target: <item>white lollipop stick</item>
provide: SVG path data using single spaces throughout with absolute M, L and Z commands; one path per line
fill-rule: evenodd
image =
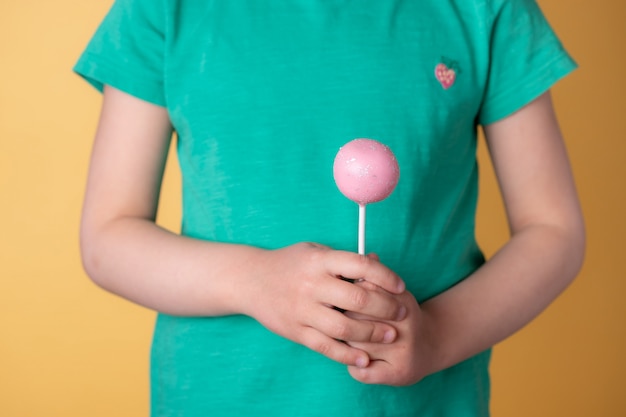
M 358 235 L 358 254 L 365 255 L 365 236 L 366 214 L 366 204 L 359 204 L 359 212 Z

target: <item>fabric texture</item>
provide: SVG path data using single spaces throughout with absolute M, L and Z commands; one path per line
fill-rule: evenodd
M 476 159 L 477 126 L 502 119 L 529 103 L 575 67 L 533 0 L 384 0 L 364 3 L 354 0 L 201 0 L 117 0 L 74 68 L 99 90 L 106 84 L 168 109 L 178 136 L 178 156 L 183 178 L 183 235 L 207 240 L 247 244 L 272 249 L 308 240 L 344 250 L 356 250 L 357 205 L 344 197 L 333 184 L 332 167 L 335 154 L 344 143 L 361 136 L 386 143 L 397 156 L 401 174 L 397 188 L 388 199 L 368 206 L 367 252 L 376 252 L 384 263 L 401 275 L 418 301 L 427 300 L 463 280 L 485 261 L 474 237 L 478 174 Z M 362 384 L 351 379 L 344 366 L 274 334 L 249 317 L 184 318 L 158 314 L 151 357 L 152 416 L 371 416 L 472 417 L 489 415 L 489 350 L 406 388 Z

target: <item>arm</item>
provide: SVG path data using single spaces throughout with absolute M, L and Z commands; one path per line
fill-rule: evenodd
M 364 312 L 376 317 L 388 319 L 402 318 L 404 309 L 393 297 L 362 289 L 341 280 L 339 276 L 362 277 L 377 283 L 391 292 L 402 293 L 403 283 L 395 274 L 375 261 L 352 253 L 336 251 L 313 244 L 300 244 L 274 251 L 245 246 L 195 240 L 168 232 L 155 224 L 160 186 L 172 130 L 166 109 L 145 102 L 112 88 L 106 87 L 101 117 L 94 144 L 81 223 L 81 251 L 85 270 L 98 285 L 135 303 L 173 315 L 213 316 L 231 314 L 246 314 L 252 316 L 271 330 L 343 363 L 365 365 L 369 360 L 366 354 L 336 340 L 390 342 L 397 334 L 390 324 L 352 320 L 329 306 Z
M 350 369 L 353 377 L 364 382 L 403 385 L 412 383 L 431 373 L 447 368 L 488 348 L 516 332 L 546 308 L 572 281 L 581 267 L 585 243 L 583 220 L 566 152 L 553 109 L 550 97 L 547 93 L 506 119 L 485 127 L 486 138 L 504 200 L 512 238 L 482 267 L 458 285 L 418 306 L 413 297 L 406 293 L 400 296 L 409 306 L 409 315 L 398 328 L 399 338 L 392 344 L 384 347 L 354 344 L 368 351 L 373 359 L 380 359 L 364 369 Z

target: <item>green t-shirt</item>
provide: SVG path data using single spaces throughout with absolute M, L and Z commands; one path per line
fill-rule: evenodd
M 488 124 L 509 115 L 531 101 L 575 67 L 532 0 L 382 0 L 363 2 L 350 0 L 120 0 L 115 3 L 74 69 L 99 89 L 108 84 L 150 102 L 167 107 L 178 136 L 178 155 L 183 177 L 183 235 L 209 240 L 276 248 L 309 240 L 339 249 L 356 250 L 357 206 L 337 190 L 332 177 L 333 160 L 338 148 L 353 138 L 366 137 L 382 141 L 395 152 L 402 172 L 398 186 L 387 200 L 368 206 L 368 251 L 379 253 L 381 260 L 400 275 L 420 302 L 458 283 L 485 262 L 473 235 L 477 192 L 476 133 L 478 124 Z M 249 317 L 181 318 L 158 314 L 151 361 L 152 416 L 451 416 L 488 416 L 489 409 L 488 351 L 406 388 L 362 384 L 351 379 L 344 366 L 272 333 Z

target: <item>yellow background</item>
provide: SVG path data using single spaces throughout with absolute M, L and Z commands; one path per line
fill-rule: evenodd
M 0 417 L 50 416 L 143 416 L 148 410 L 148 354 L 154 314 L 100 290 L 87 279 L 81 268 L 77 242 L 79 213 L 91 141 L 99 112 L 100 96 L 70 72 L 70 68 L 113 0 L 1 0 L 0 11 Z M 582 68 L 554 88 L 555 103 L 569 148 L 587 220 L 589 241 L 587 260 L 580 277 L 540 318 L 495 349 L 493 364 L 493 416 L 626 416 L 626 359 L 626 254 L 623 241 L 626 234 L 625 158 L 626 146 L 626 75 L 626 3 L 622 0 L 539 0 L 541 7 Z M 482 196 L 479 215 L 479 240 L 489 255 L 507 238 L 506 224 L 490 167 L 482 150 Z M 165 185 L 166 202 L 160 213 L 160 223 L 176 230 L 180 211 L 178 203 L 178 174 L 171 159 Z

